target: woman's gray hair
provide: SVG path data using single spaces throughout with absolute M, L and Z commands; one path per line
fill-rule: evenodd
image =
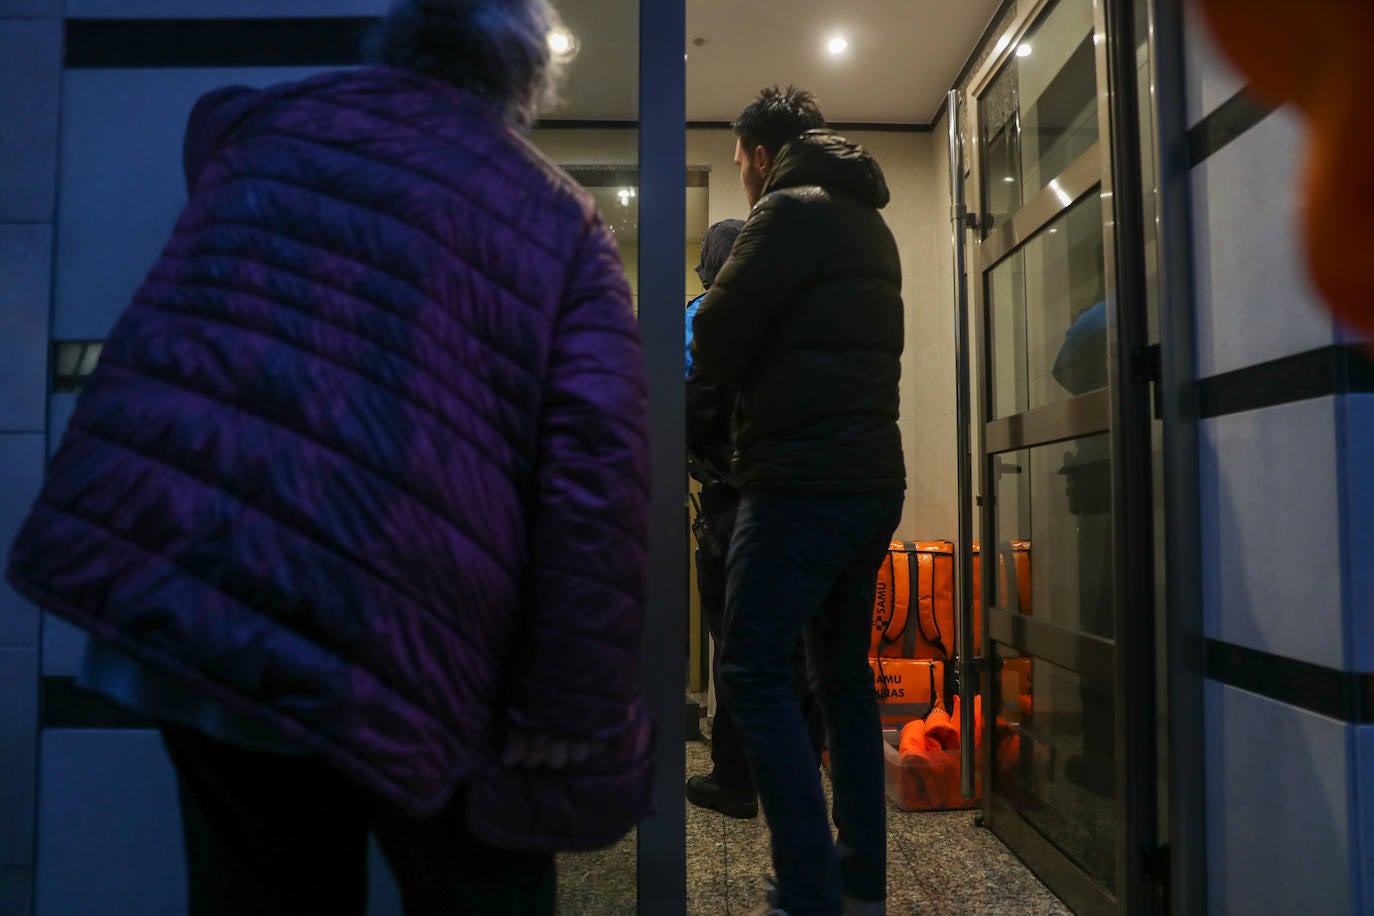
M 368 57 L 375 63 L 425 74 L 463 89 L 500 108 L 510 122 L 521 128 L 531 127 L 540 114 L 555 103 L 570 54 L 555 53 L 550 44 L 550 34 L 563 28 L 561 18 L 549 0 L 399 0 L 371 37 Z

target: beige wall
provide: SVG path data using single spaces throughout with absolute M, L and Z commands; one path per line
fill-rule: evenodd
M 902 423 L 908 475 L 908 493 L 899 534 L 907 538 L 951 538 L 955 537 L 954 412 L 953 314 L 950 240 L 947 228 L 948 200 L 944 146 L 939 133 L 922 134 L 927 168 L 923 174 L 925 206 L 918 215 L 929 235 L 929 258 L 906 292 L 906 350 L 904 361 Z

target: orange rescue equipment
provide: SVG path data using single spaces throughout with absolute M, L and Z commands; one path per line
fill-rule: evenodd
M 1367 335 L 1374 335 L 1374 272 L 1368 255 L 1374 248 L 1374 169 L 1374 133 L 1369 126 L 1374 119 L 1374 52 L 1374 3 L 1364 0 L 1201 0 L 1201 7 L 1221 48 L 1250 80 L 1253 93 L 1275 104 L 1295 103 L 1307 122 L 1308 136 L 1302 194 L 1302 227 L 1306 258 L 1313 281 L 1337 317 Z

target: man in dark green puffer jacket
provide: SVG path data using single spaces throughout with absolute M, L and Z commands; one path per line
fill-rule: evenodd
M 693 356 L 701 372 L 740 391 L 734 418 L 733 474 L 743 496 L 730 552 L 721 672 L 726 696 L 742 734 L 770 829 L 778 884 L 771 906 L 790 915 L 881 912 L 885 895 L 886 810 L 879 716 L 867 659 L 876 576 L 900 517 L 906 475 L 899 430 L 899 378 L 904 326 L 897 245 L 878 211 L 891 199 L 880 168 L 868 153 L 829 130 L 809 93 L 771 89 L 754 101 L 736 122 L 736 161 L 753 211 L 695 319 Z M 831 840 L 824 797 L 791 684 L 790 648 L 803 631 L 808 645 L 812 685 L 825 716 L 834 785 L 838 845 Z

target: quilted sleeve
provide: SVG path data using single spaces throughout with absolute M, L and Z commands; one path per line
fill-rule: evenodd
M 220 149 L 230 133 L 251 111 L 259 101 L 261 93 L 243 86 L 230 86 L 210 92 L 198 100 L 190 114 L 183 146 L 183 167 L 188 192 L 193 191 L 202 171 Z
M 811 227 L 807 205 L 786 194 L 776 193 L 766 196 L 755 209 L 737 239 L 729 257 L 696 314 L 691 352 L 695 363 L 707 377 L 738 386 L 768 344 L 775 325 L 815 275 L 819 259 L 812 247 L 821 230 Z
M 516 729 L 570 739 L 608 741 L 648 726 L 639 698 L 638 659 L 647 584 L 649 493 L 648 402 L 642 352 L 630 294 L 612 237 L 599 223 L 583 240 L 556 324 L 544 384 L 534 509 L 530 523 L 531 553 L 526 586 L 526 659 L 517 667 L 507 716 Z

